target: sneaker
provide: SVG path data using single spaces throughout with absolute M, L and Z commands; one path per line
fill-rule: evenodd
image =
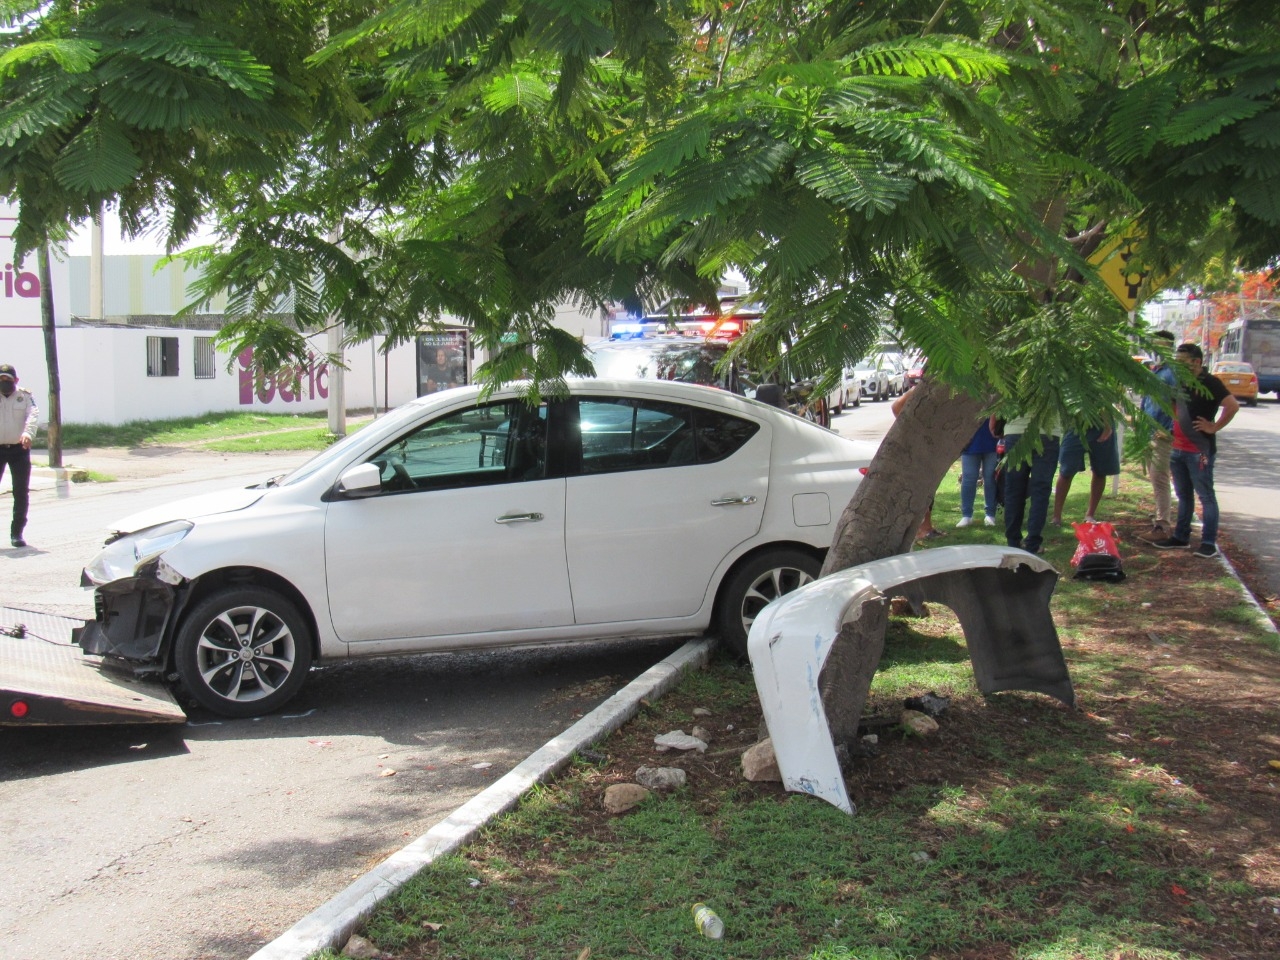
M 1063 520 L 1060 518 L 1052 518 L 1048 523 L 1049 526 L 1058 527 L 1063 527 Z
M 963 528 L 967 527 L 971 525 L 973 521 L 971 517 L 963 517 L 957 522 L 956 527 L 959 528 Z
M 1154 541 L 1151 545 L 1159 549 L 1187 548 L 1190 542 L 1170 536 L 1163 539 Z
M 992 527 L 996 526 L 996 519 L 993 515 L 988 515 L 984 517 L 984 525 L 988 527 Z
M 21 536 L 11 537 L 11 546 L 15 548 L 22 548 L 27 546 L 26 541 Z
M 1219 552 L 1215 545 L 1202 542 L 1192 553 L 1193 556 L 1200 558 L 1212 558 L 1218 556 Z
M 1170 534 L 1167 528 L 1158 524 L 1153 524 L 1150 530 L 1137 536 L 1138 539 L 1149 544 L 1153 544 L 1159 541 L 1169 538 Z
M 1087 514 L 1083 519 L 1082 523 L 1091 524 L 1096 522 L 1094 517 Z

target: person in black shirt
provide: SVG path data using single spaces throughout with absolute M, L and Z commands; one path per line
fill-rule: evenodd
M 1216 450 L 1216 434 L 1230 422 L 1239 409 L 1239 404 L 1220 380 L 1203 369 L 1203 351 L 1195 343 L 1185 343 L 1178 347 L 1175 358 L 1187 365 L 1196 379 L 1195 387 L 1179 396 L 1176 400 L 1170 470 L 1179 505 L 1174 531 L 1170 537 L 1155 542 L 1154 546 L 1163 549 L 1188 547 L 1195 499 L 1199 498 L 1202 510 L 1202 529 L 1201 542 L 1192 555 L 1209 559 L 1219 554 L 1216 545 L 1219 520 L 1219 513 L 1213 479 L 1213 467 Z

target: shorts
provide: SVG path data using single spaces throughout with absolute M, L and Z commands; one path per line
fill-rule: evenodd
M 1117 433 L 1113 431 L 1107 440 L 1101 442 L 1097 438 L 1102 433 L 1102 428 L 1090 428 L 1086 434 L 1088 449 L 1090 471 L 1097 476 L 1111 476 L 1120 474 L 1120 460 Z M 1064 475 L 1074 475 L 1083 471 L 1085 466 L 1085 445 L 1076 432 L 1066 432 L 1062 438 L 1059 459 L 1059 472 Z

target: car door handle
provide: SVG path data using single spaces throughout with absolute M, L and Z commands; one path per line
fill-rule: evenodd
M 754 504 L 757 499 L 753 494 L 748 496 L 716 498 L 711 501 L 711 506 L 746 505 Z
M 516 514 L 511 514 L 502 516 L 495 519 L 495 523 L 501 524 L 505 524 L 527 522 L 535 522 L 543 520 L 545 516 L 541 513 L 533 512 L 532 513 Z

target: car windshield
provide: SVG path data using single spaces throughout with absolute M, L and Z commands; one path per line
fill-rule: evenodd
M 329 463 L 346 455 L 348 448 L 369 439 L 370 435 L 367 431 L 375 431 L 380 434 L 397 430 L 402 424 L 415 418 L 421 413 L 421 405 L 414 403 L 407 403 L 388 412 L 361 430 L 349 433 L 347 436 L 320 452 L 280 480 L 278 485 L 286 486 L 302 481 Z
M 1223 362 L 1216 365 L 1214 369 L 1214 373 L 1252 373 L 1253 370 L 1250 364 L 1242 362 Z

